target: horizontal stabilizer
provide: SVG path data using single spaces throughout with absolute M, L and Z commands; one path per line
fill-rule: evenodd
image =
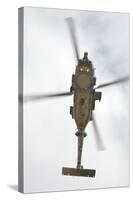
M 82 169 L 76 168 L 69 168 L 63 167 L 62 169 L 62 173 L 63 175 L 74 176 L 90 177 L 95 177 L 96 170 L 92 169 L 84 169 L 80 168 Z

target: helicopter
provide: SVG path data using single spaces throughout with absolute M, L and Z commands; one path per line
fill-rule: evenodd
M 70 90 L 71 91 L 52 94 L 32 95 L 27 95 L 23 97 L 22 101 L 26 103 L 26 102 L 33 101 L 42 100 L 46 98 L 62 97 L 65 96 L 73 95 L 73 106 L 70 106 L 70 114 L 75 121 L 77 128 L 77 132 L 74 134 L 77 136 L 78 140 L 77 163 L 76 168 L 63 167 L 62 170 L 62 175 L 71 176 L 91 177 L 95 177 L 96 173 L 96 169 L 84 169 L 82 163 L 82 154 L 84 139 L 87 135 L 85 131 L 87 125 L 91 120 L 94 127 L 96 139 L 98 150 L 104 150 L 105 148 L 101 137 L 99 133 L 98 129 L 93 112 L 95 109 L 95 101 L 101 101 L 102 97 L 102 92 L 95 90 L 97 89 L 128 81 L 129 77 L 127 76 L 114 81 L 109 82 L 96 86 L 96 82 L 95 71 L 92 61 L 88 59 L 88 53 L 86 52 L 85 51 L 82 59 L 80 59 L 79 54 L 78 46 L 77 42 L 75 24 L 73 18 L 70 17 L 65 19 L 67 23 L 74 50 L 77 63 L 75 71 L 75 74 L 72 75 L 72 84 L 70 88 Z

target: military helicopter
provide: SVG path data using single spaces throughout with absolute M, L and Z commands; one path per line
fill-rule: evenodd
M 95 90 L 97 89 L 109 86 L 127 81 L 130 78 L 127 76 L 119 79 L 112 82 L 108 82 L 95 87 L 96 83 L 96 79 L 94 71 L 93 63 L 88 58 L 88 53 L 84 51 L 84 55 L 82 59 L 79 58 L 79 54 L 76 36 L 75 32 L 75 26 L 74 22 L 72 18 L 66 18 L 66 20 L 69 30 L 73 45 L 77 63 L 75 74 L 72 75 L 72 84 L 69 92 L 65 92 L 52 94 L 45 95 L 47 94 L 37 95 L 30 95 L 24 96 L 23 101 L 24 103 L 31 101 L 42 100 L 46 98 L 60 97 L 64 96 L 73 95 L 73 106 L 70 107 L 70 113 L 73 119 L 74 119 L 78 130 L 75 135 L 78 137 L 78 147 L 77 164 L 76 168 L 72 168 L 64 167 L 62 169 L 62 175 L 78 176 L 87 177 L 95 177 L 96 171 L 95 169 L 84 169 L 81 163 L 82 157 L 82 153 L 84 138 L 88 135 L 85 133 L 85 129 L 89 121 L 93 122 L 95 136 L 97 144 L 98 149 L 100 150 L 104 150 L 104 145 L 101 137 L 99 133 L 98 129 L 93 112 L 95 108 L 95 101 L 97 100 L 101 101 L 102 93 Z

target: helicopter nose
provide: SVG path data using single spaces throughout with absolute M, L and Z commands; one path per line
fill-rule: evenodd
M 88 59 L 88 52 L 84 52 L 84 59 Z
M 87 57 L 88 56 L 88 52 L 84 52 L 84 57 Z

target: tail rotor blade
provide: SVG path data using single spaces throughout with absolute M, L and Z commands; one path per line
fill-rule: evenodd
M 97 148 L 100 152 L 101 151 L 105 150 L 105 145 L 104 147 L 103 141 L 98 128 L 94 115 L 93 113 L 92 118 L 92 119 L 94 131 L 96 142 Z
M 70 92 L 60 92 L 62 93 L 47 94 L 42 94 L 28 95 L 23 96 L 25 97 L 21 96 L 19 98 L 20 101 L 25 103 L 33 101 L 38 101 L 50 98 L 63 97 L 72 95 L 72 93 Z
M 120 79 L 113 81 L 102 84 L 96 87 L 95 89 L 97 89 L 105 87 L 114 85 L 120 83 L 125 82 L 129 80 L 129 76 L 125 76 L 127 77 L 124 77 Z
M 79 52 L 77 42 L 76 34 L 75 25 L 73 20 L 70 16 L 69 18 L 66 18 L 66 20 L 69 30 L 70 34 L 74 49 L 77 61 L 79 61 Z

